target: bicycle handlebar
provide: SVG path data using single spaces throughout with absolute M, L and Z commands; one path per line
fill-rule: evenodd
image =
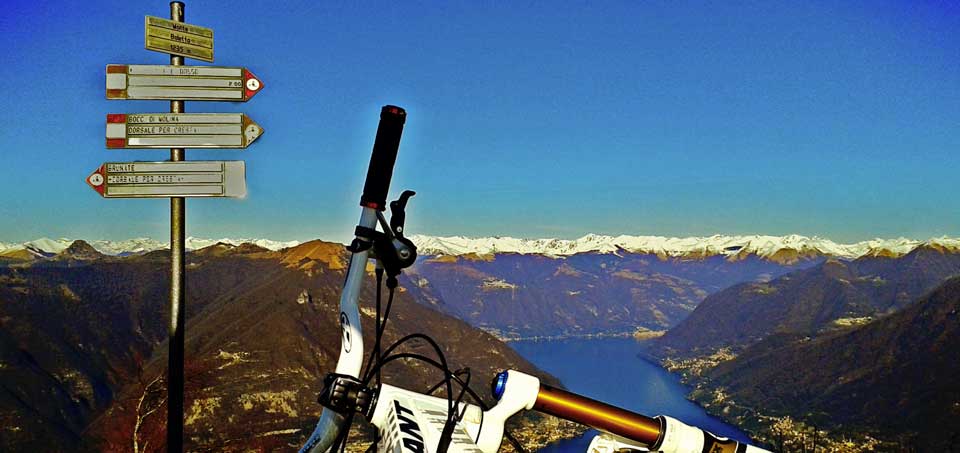
M 498 374 L 492 385 L 494 395 L 502 403 L 506 402 L 514 412 L 520 407 L 552 415 L 597 429 L 628 441 L 637 443 L 651 451 L 670 453 L 693 452 L 730 453 L 770 453 L 763 449 L 731 439 L 720 437 L 667 416 L 650 417 L 607 404 L 590 398 L 543 384 L 535 377 L 513 370 L 509 370 Z M 516 386 L 507 385 L 509 381 Z
M 382 107 L 378 128 L 360 204 L 367 207 L 381 211 L 385 210 L 387 196 L 391 180 L 406 116 L 406 112 L 403 108 L 391 105 Z
M 611 405 L 541 383 L 535 404 L 534 410 L 577 422 L 591 427 L 650 445 L 655 445 L 663 430 L 663 424 L 660 420 L 631 412 Z
M 406 115 L 405 110 L 396 106 L 388 105 L 382 107 L 378 128 L 360 204 L 363 208 L 358 226 L 370 230 L 377 227 L 377 211 L 384 210 Z M 340 318 L 342 334 L 341 347 L 336 367 L 337 373 L 358 377 L 362 366 L 364 350 L 358 302 L 370 250 L 365 248 L 352 254 L 340 300 Z M 325 453 L 343 429 L 348 429 L 346 416 L 324 408 L 320 420 L 299 453 Z M 363 238 L 369 243 L 374 238 Z

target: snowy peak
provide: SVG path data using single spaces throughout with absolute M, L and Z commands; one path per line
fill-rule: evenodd
M 274 251 L 297 246 L 302 243 L 299 241 L 277 241 L 266 239 L 233 239 L 229 238 L 213 239 L 206 239 L 191 237 L 186 238 L 186 248 L 189 250 L 195 250 L 204 248 L 212 245 L 221 244 L 237 246 L 247 243 L 255 245 L 262 248 Z M 161 248 L 167 247 L 166 243 L 163 243 Z
M 56 254 L 61 252 L 68 248 L 74 241 L 69 239 L 63 238 L 57 239 L 41 238 L 21 244 L 21 247 L 27 249 L 32 249 L 42 251 L 51 254 Z
M 166 243 L 147 238 L 135 238 L 119 241 L 99 240 L 91 241 L 91 245 L 100 252 L 107 255 L 122 256 L 129 255 L 140 254 L 168 247 Z
M 904 238 L 890 239 L 876 239 L 849 244 L 841 244 L 825 238 L 796 235 L 778 236 L 754 235 L 693 237 L 633 236 L 626 235 L 614 236 L 589 234 L 575 240 L 553 239 L 520 239 L 509 237 L 470 238 L 461 236 L 443 237 L 416 235 L 410 238 L 417 244 L 420 255 L 451 255 L 504 253 L 537 254 L 552 256 L 567 256 L 579 253 L 618 253 L 622 251 L 633 253 L 654 254 L 663 257 L 679 257 L 700 258 L 714 256 L 724 256 L 734 260 L 753 255 L 788 264 L 807 257 L 835 257 L 847 259 L 854 259 L 864 256 L 901 256 L 926 243 L 960 251 L 960 239 L 938 238 L 922 241 Z
M 0 251 L 0 262 L 30 262 L 45 259 L 54 255 L 52 254 L 41 250 L 31 245 L 29 246 L 24 246 L 16 246 Z

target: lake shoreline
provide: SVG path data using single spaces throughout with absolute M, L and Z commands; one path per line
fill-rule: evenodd
M 493 332 L 488 332 L 504 343 L 532 341 L 534 342 L 543 341 L 556 341 L 576 339 L 593 340 L 598 340 L 610 338 L 633 338 L 639 341 L 644 341 L 662 336 L 666 332 L 644 329 L 630 331 L 578 334 L 571 334 L 549 335 L 521 337 L 515 336 L 503 336 Z
M 746 441 L 748 437 L 747 433 L 711 414 L 697 402 L 686 398 L 691 389 L 680 381 L 680 377 L 664 368 L 657 362 L 639 354 L 644 340 L 637 340 L 632 333 L 603 336 L 591 336 L 553 340 L 542 339 L 511 342 L 510 346 L 518 353 L 539 368 L 555 376 L 571 391 L 639 413 L 651 415 L 669 415 L 720 435 Z M 539 450 L 545 453 L 583 453 L 594 435 L 586 435 L 571 439 L 558 440 Z

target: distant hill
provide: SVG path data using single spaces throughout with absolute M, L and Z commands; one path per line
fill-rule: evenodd
M 655 355 L 675 357 L 703 355 L 727 346 L 741 348 L 758 342 L 774 334 L 814 336 L 854 324 L 860 324 L 900 309 L 951 277 L 960 274 L 960 250 L 933 244 L 925 244 L 900 257 L 865 256 L 851 262 L 830 259 L 814 267 L 789 273 L 766 283 L 749 282 L 736 285 L 708 297 L 684 320 L 660 338 L 653 341 L 651 350 Z
M 0 398 L 0 451 L 74 451 L 79 449 L 129 451 L 137 412 L 162 404 L 164 383 L 153 379 L 165 376 L 169 252 L 163 250 L 122 258 L 97 259 L 83 243 L 66 246 L 58 256 L 72 261 L 70 266 L 57 265 L 56 258 L 0 269 Z M 275 252 L 255 245 L 214 244 L 187 254 L 187 447 L 194 450 L 236 451 L 289 449 L 306 439 L 321 409 L 315 399 L 325 373 L 332 370 L 339 350 L 338 300 L 347 256 L 343 246 L 315 241 Z M 390 342 L 409 332 L 425 332 L 441 342 L 453 367 L 470 366 L 478 389 L 500 368 L 516 368 L 543 375 L 495 338 L 412 300 L 411 293 L 401 289 L 395 302 L 385 341 Z M 419 364 L 398 365 L 385 370 L 386 380 L 413 388 L 424 388 L 440 379 L 439 374 Z M 154 448 L 162 446 L 163 409 L 142 421 L 139 438 Z M 367 283 L 361 299 L 366 333 L 371 333 L 373 281 Z
M 84 263 L 90 261 L 104 259 L 108 257 L 98 251 L 88 243 L 82 240 L 75 240 L 72 244 L 62 251 L 52 257 L 51 261 L 68 264 Z
M 910 433 L 921 451 L 956 451 L 960 446 L 960 343 L 960 278 L 953 278 L 901 311 L 849 331 L 827 334 L 811 340 L 802 337 L 779 335 L 745 350 L 734 360 L 723 362 L 704 375 L 709 388 L 721 389 L 739 406 L 761 408 L 766 415 L 796 415 L 819 426 L 839 427 L 849 430 L 868 430 L 887 438 Z

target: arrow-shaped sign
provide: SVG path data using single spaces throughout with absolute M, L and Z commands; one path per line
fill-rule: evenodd
M 107 99 L 149 99 L 172 100 L 205 100 L 246 102 L 263 88 L 263 82 L 244 67 L 198 66 L 132 65 L 106 65 L 106 87 Z
M 263 129 L 244 114 L 220 113 L 183 113 L 179 114 L 167 113 L 150 113 L 146 114 L 108 114 L 106 122 L 106 148 L 245 148 L 263 133 Z
M 104 198 L 155 198 L 178 197 L 230 197 L 237 198 L 246 196 L 245 173 L 245 163 L 241 161 L 192 161 L 168 162 L 117 162 L 105 163 L 86 178 L 87 183 Z

